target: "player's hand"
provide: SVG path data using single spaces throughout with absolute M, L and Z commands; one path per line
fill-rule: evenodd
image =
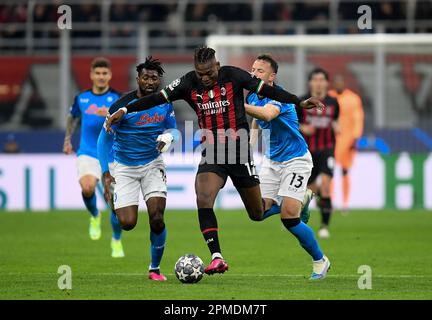
M 160 152 L 166 152 L 169 148 L 173 140 L 173 137 L 171 133 L 166 133 L 158 136 L 156 140 L 158 142 L 157 146 L 157 150 Z
M 112 124 L 118 123 L 122 119 L 126 112 L 122 109 L 120 109 L 118 110 L 107 118 L 104 125 L 106 132 L 112 132 L 112 127 L 111 129 Z
M 115 181 L 114 177 L 112 177 L 109 171 L 105 172 L 104 171 L 103 177 L 104 195 L 105 201 L 109 204 L 111 204 L 112 199 L 112 195 L 110 189 L 111 184 L 114 183 L 115 185 Z
M 64 142 L 63 149 L 63 153 L 64 153 L 68 155 L 73 153 L 73 147 L 70 139 L 65 139 Z
M 314 97 L 311 97 L 307 99 L 300 102 L 300 107 L 307 109 L 316 108 L 321 111 L 324 110 L 325 106 L 319 99 Z
M 301 124 L 301 128 L 302 134 L 303 132 L 306 136 L 310 136 L 314 134 L 316 130 L 316 128 L 315 127 L 311 125 L 303 124 L 302 126 Z

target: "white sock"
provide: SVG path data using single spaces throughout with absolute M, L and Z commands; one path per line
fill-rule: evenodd
M 217 259 L 215 258 L 223 259 L 223 258 L 221 254 L 222 253 L 217 252 L 213 254 L 212 255 L 212 260 Z

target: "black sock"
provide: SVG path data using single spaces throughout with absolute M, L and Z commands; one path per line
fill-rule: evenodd
M 331 198 L 326 198 L 322 197 L 320 200 L 320 207 L 322 219 L 322 227 L 328 227 L 329 224 L 332 211 L 332 205 Z
M 212 208 L 199 208 L 198 212 L 200 227 L 202 233 L 209 249 L 212 255 L 216 253 L 221 253 L 218 237 L 218 229 L 217 220 L 214 212 Z

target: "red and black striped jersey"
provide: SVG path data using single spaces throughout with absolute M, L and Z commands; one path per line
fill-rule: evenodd
M 189 72 L 181 78 L 174 81 L 161 91 L 168 102 L 183 99 L 188 103 L 198 116 L 198 122 L 201 129 L 206 129 L 216 132 L 218 128 L 226 130 L 231 129 L 235 131 L 241 128 L 249 129 L 244 106 L 244 89 L 256 92 L 259 91 L 262 85 L 262 81 L 243 70 L 235 67 L 225 66 L 220 69 L 217 82 L 212 89 L 206 89 L 199 80 L 194 71 Z
M 335 135 L 333 126 L 333 122 L 337 120 L 339 116 L 339 105 L 336 99 L 327 95 L 322 101 L 326 105 L 325 109 L 321 111 L 315 108 L 311 109 L 296 108 L 299 121 L 300 124 L 307 124 L 312 126 L 316 129 L 313 135 L 303 135 L 308 145 L 308 147 L 311 153 L 323 150 L 335 148 Z M 307 95 L 302 98 L 307 99 L 311 95 Z
M 223 66 L 219 71 L 217 83 L 210 89 L 206 88 L 199 80 L 194 71 L 189 72 L 181 78 L 176 80 L 161 91 L 167 101 L 173 101 L 181 99 L 185 100 L 197 114 L 199 127 L 203 129 L 202 134 L 202 141 L 210 145 L 225 144 L 220 150 L 225 150 L 228 154 L 229 138 L 246 145 L 247 141 L 239 141 L 241 136 L 236 134 L 240 129 L 244 130 L 243 134 L 244 140 L 249 139 L 249 127 L 244 106 L 244 89 L 255 92 L 259 92 L 262 86 L 262 81 L 256 77 L 252 77 L 250 73 L 238 68 L 229 66 Z M 240 145 L 237 145 L 235 152 L 240 154 Z
M 260 79 L 248 72 L 239 68 L 231 66 L 222 66 L 219 71 L 217 82 L 211 89 L 204 86 L 196 75 L 195 71 L 191 71 L 180 78 L 175 80 L 158 93 L 145 96 L 129 104 L 122 98 L 117 101 L 110 110 L 111 114 L 122 107 L 126 107 L 129 112 L 144 110 L 163 103 L 184 99 L 197 114 L 199 126 L 203 131 L 203 141 L 214 146 L 215 151 L 225 153 L 225 163 L 246 163 L 249 159 L 249 127 L 244 106 L 244 89 L 286 103 L 300 104 L 298 97 L 277 87 L 267 85 Z M 240 151 L 247 150 L 247 159 Z M 235 149 L 230 147 L 234 141 Z M 233 157 L 236 161 L 232 162 Z

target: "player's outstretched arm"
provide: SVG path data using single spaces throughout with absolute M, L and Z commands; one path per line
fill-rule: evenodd
M 279 87 L 275 86 L 271 86 L 264 83 L 264 81 L 254 76 L 251 76 L 251 74 L 244 70 L 236 67 L 232 67 L 232 75 L 239 80 L 242 84 L 243 88 L 250 91 L 282 103 L 294 104 L 300 107 L 307 109 L 317 107 L 318 109 L 322 109 L 326 106 L 318 99 L 314 98 L 310 98 L 306 100 L 301 100 L 295 95 Z
M 246 113 L 254 118 L 262 120 L 268 122 L 272 120 L 277 117 L 280 113 L 280 108 L 272 104 L 267 104 L 263 107 L 258 107 L 248 104 L 243 105 L 245 106 Z
M 300 107 L 306 109 L 317 108 L 322 111 L 325 107 L 325 106 L 320 100 L 314 97 L 311 97 L 305 100 L 301 100 L 295 95 L 288 92 L 284 90 L 279 87 L 271 86 L 263 84 L 262 88 L 259 92 L 259 94 L 283 103 L 290 103 L 295 104 Z

